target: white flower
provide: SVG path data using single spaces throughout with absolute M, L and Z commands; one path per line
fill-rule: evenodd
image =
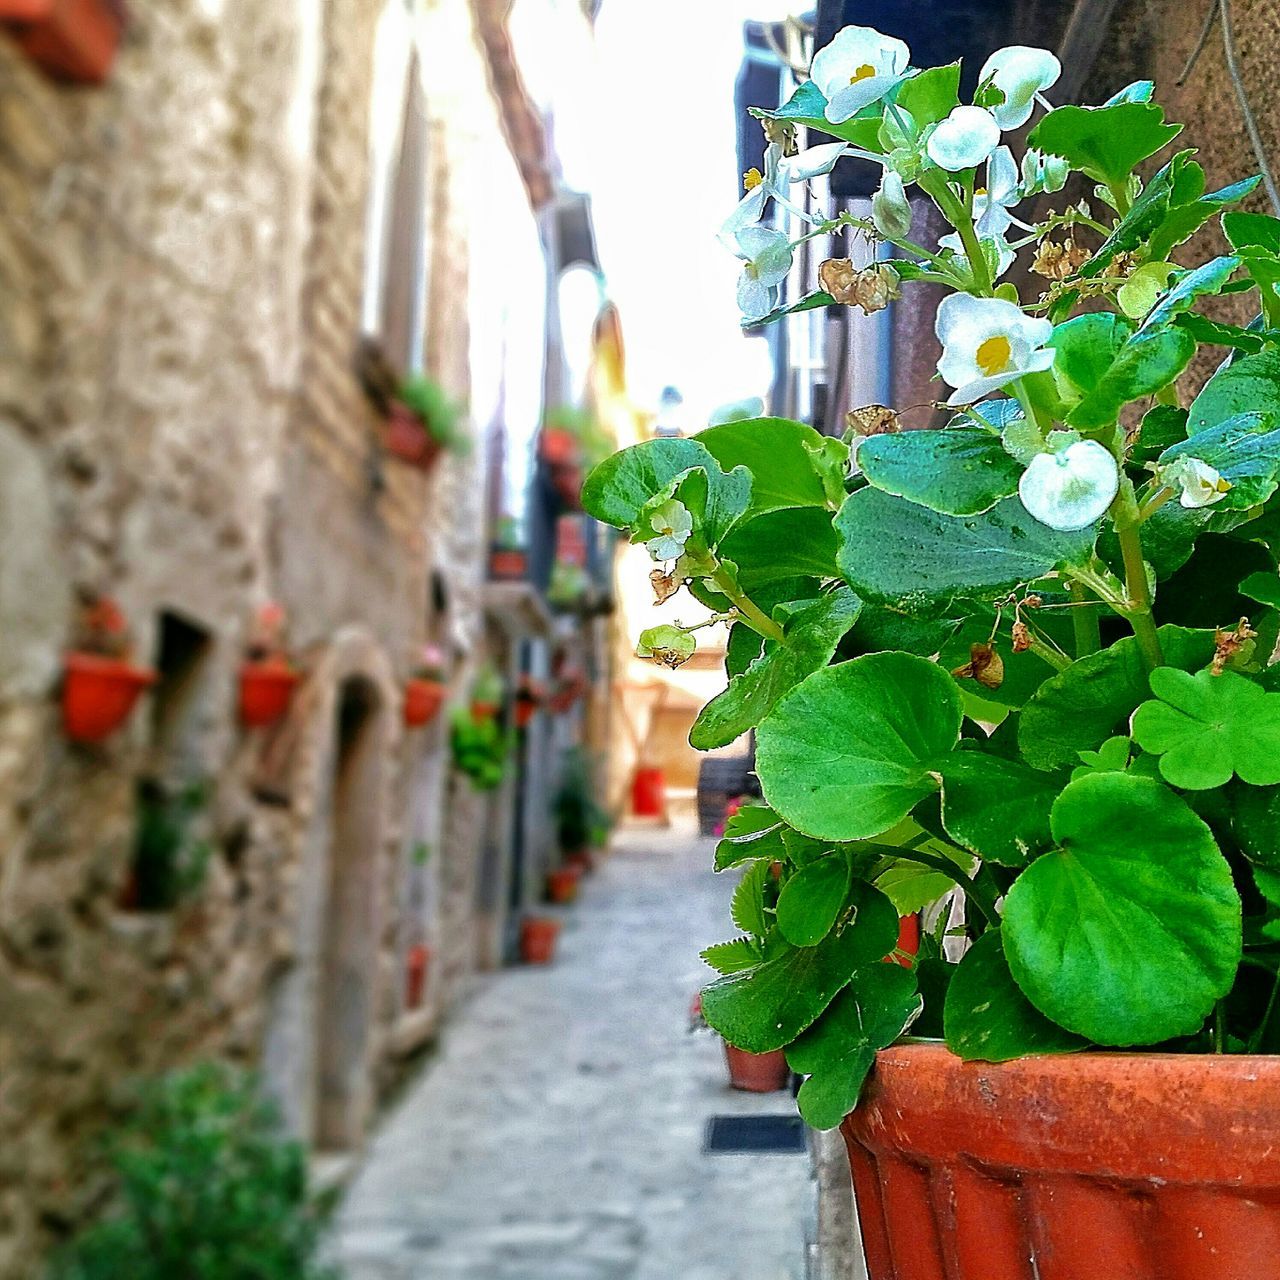
M 781 175 L 788 184 L 800 181 L 805 181 L 830 173 L 843 154 L 850 149 L 848 143 L 836 142 L 816 145 L 801 151 L 790 157 L 784 157 L 779 167 Z
M 1233 486 L 1217 470 L 1200 459 L 1183 455 L 1161 471 L 1160 479 L 1165 486 L 1179 485 L 1182 491 L 1179 500 L 1182 507 L 1190 509 L 1207 507 L 1221 500 Z
M 1021 167 L 1022 179 L 1022 194 L 1024 198 L 1043 193 L 1056 193 L 1065 186 L 1070 170 L 1067 160 L 1055 155 L 1042 153 L 1034 149 L 1028 149 L 1024 154 Z
M 680 557 L 692 532 L 693 524 L 691 514 L 683 504 L 673 498 L 659 505 L 652 513 L 650 524 L 657 536 L 644 543 L 655 561 L 670 561 Z
M 880 187 L 872 197 L 872 219 L 877 231 L 887 239 L 900 239 L 909 235 L 912 226 L 913 216 L 902 178 L 892 170 L 886 168 Z
M 975 191 L 973 210 L 976 228 L 980 236 L 1002 236 L 1014 220 L 1007 210 L 1020 202 L 1022 196 L 1019 185 L 1019 172 L 1011 150 L 1003 145 L 996 148 L 987 165 L 987 187 Z
M 978 166 L 989 159 L 999 144 L 1001 131 L 990 111 L 974 106 L 962 105 L 955 107 L 946 118 L 936 125 L 928 139 L 927 150 L 929 157 L 936 165 L 950 172 L 958 172 Z
M 1033 458 L 1020 480 L 1019 495 L 1028 512 L 1040 522 L 1056 530 L 1067 531 L 1082 529 L 1100 519 L 1116 496 L 1119 484 L 1119 471 L 1115 458 L 1104 446 L 1094 440 L 1080 440 L 1055 453 L 1040 453 Z
M 1026 374 L 1051 368 L 1055 352 L 1044 348 L 1054 329 L 1050 321 L 1029 316 L 1013 303 L 1000 299 L 979 298 L 958 292 L 945 298 L 937 310 L 936 333 L 944 348 L 937 367 L 944 380 L 955 389 L 947 404 L 968 404 Z
M 789 273 L 792 262 L 792 248 L 786 233 L 760 226 L 748 226 L 738 231 L 733 238 L 734 252 L 744 263 L 737 290 L 738 305 L 747 319 L 759 319 L 773 309 L 777 300 L 777 288 Z
M 834 124 L 843 123 L 867 106 L 881 99 L 907 76 L 910 58 L 909 47 L 900 40 L 884 35 L 870 27 L 848 26 L 838 32 L 832 42 L 816 53 L 811 64 L 811 78 L 827 100 L 825 119 Z
M 744 176 L 745 194 L 734 211 L 721 227 L 720 237 L 732 250 L 734 239 L 739 231 L 760 221 L 771 197 L 806 221 L 814 221 L 810 216 L 790 203 L 787 197 L 789 186 L 830 172 L 843 154 L 851 149 L 846 143 L 837 142 L 813 147 L 787 159 L 780 144 L 771 144 L 766 148 L 763 159 L 763 171 L 754 168 Z
M 992 105 L 991 109 L 1001 129 L 1010 130 L 1021 127 L 1031 116 L 1036 96 L 1056 83 L 1062 72 L 1061 64 L 1054 54 L 1047 50 L 1024 46 L 1011 46 L 994 52 L 983 66 L 979 79 L 980 85 L 989 81 L 1005 96 L 1002 103 Z

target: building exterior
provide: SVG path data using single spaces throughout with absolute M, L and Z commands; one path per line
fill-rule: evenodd
M 519 914 L 538 901 L 554 842 L 547 804 L 563 751 L 602 729 L 583 708 L 534 715 L 497 790 L 479 793 L 450 760 L 449 724 L 482 667 L 554 679 L 556 662 L 607 681 L 598 621 L 547 606 L 557 518 L 542 500 L 543 578 L 491 581 L 489 549 L 509 501 L 537 503 L 536 441 L 557 346 L 558 212 L 565 202 L 553 147 L 505 39 L 505 6 L 449 0 L 135 0 L 114 65 L 101 84 L 65 84 L 24 53 L 20 26 L 0 31 L 0 1278 L 33 1276 L 45 1247 L 101 1204 L 92 1137 L 121 1107 L 125 1082 L 209 1055 L 258 1068 L 294 1132 L 322 1154 L 349 1157 L 407 1056 L 429 1039 L 473 972 L 508 960 Z M 68 742 L 57 698 L 78 615 L 110 599 L 132 628 L 134 660 L 158 676 L 122 729 L 95 745 Z M 470 409 L 471 448 L 426 472 L 387 450 L 388 391 L 419 370 Z M 288 616 L 288 655 L 302 676 L 282 721 L 247 729 L 237 714 L 238 676 L 256 620 L 270 601 Z M 200 875 L 161 906 L 138 903 L 139 851 L 157 806 L 199 853 Z M 424 728 L 405 727 L 404 683 L 426 642 L 444 651 L 451 705 Z M 584 516 L 557 517 L 590 540 Z

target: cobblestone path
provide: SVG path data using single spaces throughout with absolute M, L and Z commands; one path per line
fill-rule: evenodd
M 732 882 L 709 873 L 711 843 L 667 832 L 624 832 L 605 867 L 585 882 L 581 902 L 568 911 L 557 964 L 547 969 L 515 969 L 490 977 L 448 1022 L 439 1052 L 385 1121 L 335 1219 L 335 1247 L 350 1280 L 793 1280 L 803 1274 L 803 1238 L 814 1200 L 807 1156 L 798 1155 L 706 1155 L 701 1152 L 704 1123 L 712 1114 L 789 1112 L 794 1104 L 786 1094 L 752 1096 L 729 1090 L 720 1044 L 713 1035 L 687 1033 L 688 1005 L 705 973 L 696 953 L 701 945 L 731 933 L 726 908 Z

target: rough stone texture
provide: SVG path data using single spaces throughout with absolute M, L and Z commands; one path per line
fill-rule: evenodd
M 679 833 L 624 832 L 603 871 L 585 884 L 582 902 L 568 914 L 556 964 L 488 977 L 444 1035 L 441 1051 L 388 1119 L 336 1218 L 334 1249 L 353 1280 L 798 1280 L 805 1272 L 802 1228 L 814 1202 L 809 1159 L 802 1155 L 703 1155 L 704 1124 L 711 1114 L 791 1114 L 795 1104 L 787 1094 L 751 1095 L 730 1091 L 721 1046 L 715 1035 L 687 1033 L 689 1000 L 709 975 L 696 953 L 725 930 L 732 879 L 710 874 L 711 844 Z
M 347 1144 L 355 1144 L 374 1092 L 390 1083 L 403 1025 L 404 948 L 425 938 L 441 959 L 415 1038 L 429 1033 L 472 962 L 473 875 L 484 805 L 456 782 L 445 797 L 445 727 L 401 733 L 398 684 L 429 628 L 451 644 L 461 688 L 483 657 L 484 443 L 426 477 L 386 458 L 379 419 L 355 377 L 365 239 L 374 31 L 385 0 L 223 0 L 135 0 L 121 57 L 106 86 L 82 90 L 51 84 L 0 34 L 0 718 L 0 1280 L 26 1280 L 45 1246 L 102 1201 L 92 1137 L 119 1110 L 127 1080 L 212 1053 L 260 1065 L 298 1134 L 312 1138 L 325 1063 L 342 1084 Z M 420 6 L 430 133 L 428 367 L 459 399 L 469 398 L 474 343 L 467 321 L 475 253 L 465 211 L 496 190 L 515 219 L 532 217 L 500 124 L 468 4 L 439 0 Z M 61 653 L 69 645 L 74 594 L 111 594 L 133 624 L 139 660 L 156 662 L 165 616 L 205 638 L 182 694 L 157 711 L 154 697 L 103 748 L 74 748 L 62 737 L 54 698 Z M 214 850 L 205 884 L 192 902 L 168 914 L 141 914 L 120 908 L 134 836 L 137 782 L 216 779 L 202 827 Z M 249 619 L 268 597 L 287 606 L 295 655 L 307 676 L 284 726 L 247 735 L 235 720 L 236 676 Z M 358 686 L 371 698 L 379 752 L 374 786 L 355 808 L 341 798 L 339 707 L 343 692 Z M 353 813 L 368 825 L 350 913 L 329 869 Z M 353 977 L 358 1025 L 338 1034 L 358 1047 L 348 1060 L 327 1056 L 333 984 Z M 417 841 L 447 852 L 426 870 L 438 888 L 410 896 L 409 854 Z M 447 578 L 448 610 L 437 617 L 429 588 L 433 570 Z M 359 947 L 336 944 L 358 916 L 369 924 Z

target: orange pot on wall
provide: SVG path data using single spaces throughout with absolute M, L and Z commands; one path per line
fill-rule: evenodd
M 101 83 L 107 78 L 114 61 L 123 30 L 123 8 L 118 0 L 0 0 L 0 23 L 4 24 L 26 56 L 53 78 L 78 83 Z
M 407 1010 L 415 1010 L 423 1006 L 425 995 L 431 954 L 429 948 L 421 943 L 409 948 L 406 958 L 406 973 L 405 1006 Z
M 446 686 L 441 682 L 419 678 L 412 678 L 405 681 L 403 700 L 403 715 L 405 725 L 410 728 L 420 728 L 430 723 L 439 712 L 446 698 Z
M 424 471 L 431 471 L 442 453 L 442 447 L 429 433 L 421 420 L 405 405 L 398 401 L 392 401 L 387 420 L 385 434 L 385 444 L 388 452 L 399 460 Z
M 149 669 L 137 667 L 124 660 L 74 651 L 66 656 L 62 689 L 62 707 L 64 731 L 71 740 L 84 743 L 99 743 L 120 728 L 129 716 L 142 692 L 156 681 L 157 674 Z
M 870 1280 L 1272 1280 L 1280 1278 L 1280 1184 L 1280 1057 L 1095 1053 L 1031 1058 L 1003 1064 L 963 1063 L 939 1044 L 898 1045 L 880 1053 L 860 1105 L 842 1126 L 849 1153 Z
M 248 727 L 261 727 L 274 723 L 287 712 L 296 686 L 302 677 L 283 659 L 276 658 L 257 661 L 246 661 L 241 667 L 239 683 L 239 713 L 242 723 Z
M 732 1087 L 737 1090 L 760 1093 L 776 1092 L 786 1088 L 790 1078 L 790 1072 L 783 1049 L 761 1054 L 751 1053 L 724 1042 L 724 1050 Z

